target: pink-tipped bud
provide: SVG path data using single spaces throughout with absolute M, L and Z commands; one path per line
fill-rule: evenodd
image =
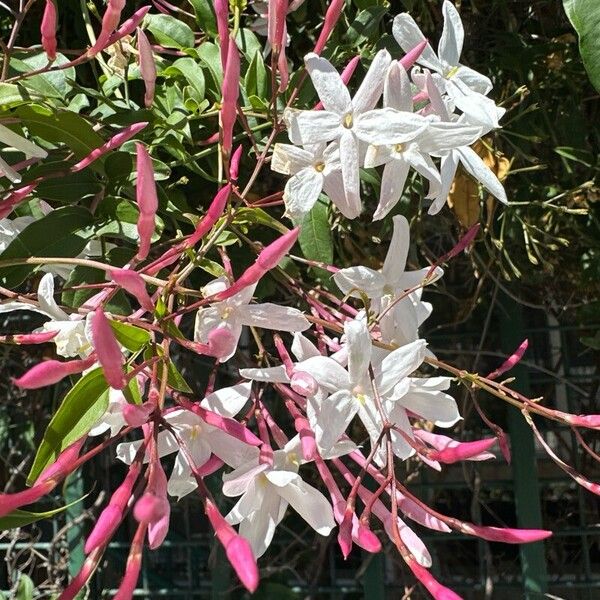
M 428 40 L 423 40 L 418 44 L 403 57 L 399 61 L 406 71 L 413 66 L 417 61 L 428 44 Z
M 380 540 L 370 529 L 359 521 L 354 533 L 354 538 L 359 546 L 368 552 L 373 553 L 377 553 L 381 551 L 382 547 Z
M 97 568 L 104 551 L 104 548 L 98 548 L 86 558 L 80 570 L 63 591 L 58 598 L 58 600 L 74 600 L 78 595 Z
M 259 583 L 259 573 L 255 557 L 250 544 L 244 537 L 237 535 L 227 544 L 225 549 L 228 560 L 234 569 L 244 587 L 252 594 L 257 588 Z
M 0 202 L 0 219 L 7 217 L 12 212 L 14 208 L 26 199 L 41 181 L 39 180 L 22 187 L 13 192 L 6 198 Z
M 141 523 L 149 523 L 162 517 L 164 513 L 164 505 L 162 499 L 151 493 L 145 492 L 135 504 L 133 514 L 136 520 Z
M 227 184 L 217 192 L 205 214 L 198 224 L 194 233 L 186 241 L 186 247 L 193 247 L 209 232 L 217 221 L 223 214 L 231 193 L 231 184 Z
M 117 592 L 112 600 L 131 600 L 137 585 L 141 568 L 142 560 L 142 553 L 143 541 L 146 530 L 146 524 L 140 524 L 137 530 L 132 543 L 128 557 L 123 578 Z
M 447 464 L 451 464 L 459 461 L 475 459 L 485 453 L 487 455 L 487 450 L 496 443 L 496 438 L 489 438 L 470 442 L 455 442 L 438 451 L 434 451 L 429 455 L 429 459 L 441 462 Z
M 291 378 L 290 385 L 293 391 L 302 396 L 307 397 L 313 397 L 318 391 L 318 384 L 312 375 L 304 371 L 294 371 L 294 372 Z
M 13 334 L 0 336 L 0 343 L 10 343 L 22 345 L 29 344 L 40 344 L 45 343 L 53 339 L 59 332 L 57 331 L 46 331 L 44 332 L 25 334 Z
M 140 305 L 146 310 L 150 312 L 154 312 L 154 305 L 146 289 L 146 285 L 140 274 L 130 269 L 114 269 L 110 271 L 110 276 L 113 281 L 137 299 Z
M 120 21 L 122 11 L 125 6 L 126 0 L 109 0 L 107 7 L 103 16 L 101 30 L 96 42 L 88 51 L 88 56 L 92 57 L 106 48 L 109 44 L 111 36 L 118 26 Z
M 120 27 L 111 35 L 109 40 L 108 45 L 112 45 L 121 39 L 132 34 L 137 29 L 144 19 L 144 18 L 151 8 L 150 6 L 144 6 L 133 13 L 131 17 L 122 23 Z
M 322 52 L 327 42 L 330 35 L 340 18 L 345 5 L 345 0 L 332 0 L 327 10 L 322 28 L 319 37 L 315 46 L 313 52 L 318 55 Z
M 297 416 L 294 420 L 294 426 L 299 435 L 301 444 L 302 456 L 307 461 L 312 461 L 318 452 L 315 435 L 310 426 L 308 419 L 302 416 Z
M 425 278 L 427 280 L 433 275 L 439 265 L 447 261 L 456 256 L 471 245 L 478 233 L 481 225 L 477 222 L 475 225 L 471 226 L 452 249 L 437 260 L 430 268 Z
M 197 468 L 196 475 L 200 477 L 206 477 L 214 473 L 224 465 L 224 461 L 215 455 L 213 453 L 207 462 Z
M 217 358 L 223 358 L 229 355 L 236 348 L 237 341 L 233 333 L 227 327 L 217 327 L 208 333 L 208 354 Z
M 122 414 L 124 419 L 129 426 L 135 427 L 139 427 L 146 423 L 152 413 L 156 408 L 154 404 L 146 403 L 141 405 L 129 404 L 130 403 L 123 405 Z
M 435 600 L 462 600 L 462 598 L 453 591 L 439 583 L 431 574 L 427 569 L 420 565 L 410 556 L 402 556 L 415 576 L 424 586 L 429 592 Z
M 93 358 L 63 362 L 56 360 L 50 360 L 39 363 L 33 367 L 19 378 L 13 380 L 14 384 L 23 389 L 37 389 L 55 384 L 67 376 L 80 373 L 91 366 L 95 362 Z
M 487 379 L 495 379 L 504 373 L 512 369 L 515 365 L 519 363 L 528 347 L 528 339 L 525 339 L 519 346 L 515 352 L 497 369 L 487 375 Z
M 479 537 L 486 540 L 511 544 L 515 544 L 530 543 L 540 541 L 552 536 L 552 532 L 547 530 L 535 529 L 526 529 L 504 528 L 485 526 L 480 526 L 469 523 L 461 522 L 458 528 L 462 532 Z
M 280 82 L 278 88 L 278 93 L 283 93 L 286 89 L 289 83 L 289 70 L 286 55 L 285 43 L 281 48 L 278 58 L 277 65 L 280 77 Z M 287 34 L 288 33 L 284 32 L 284 39 Z
M 231 157 L 230 166 L 230 171 L 229 176 L 231 181 L 237 181 L 239 173 L 239 168 L 243 149 L 242 145 L 238 145 L 234 151 Z
M 222 131 L 221 143 L 224 154 L 229 157 L 231 153 L 233 142 L 233 130 L 237 114 L 237 102 L 239 93 L 240 71 L 240 59 L 239 52 L 236 45 L 235 40 L 231 39 L 228 46 L 227 58 L 222 87 L 222 100 L 220 116 Z
M 351 59 L 343 70 L 340 76 L 343 82 L 347 85 L 349 82 L 357 67 L 360 62 L 360 55 L 357 55 Z M 323 110 L 323 105 L 320 100 L 315 106 L 313 110 Z
M 345 560 L 347 559 L 352 549 L 353 544 L 352 537 L 352 531 L 353 511 L 346 508 L 342 522 L 339 525 L 339 529 L 337 539 Z
M 90 154 L 74 165 L 71 169 L 72 172 L 77 172 L 83 169 L 105 154 L 119 147 L 138 133 L 149 124 L 146 122 L 140 122 L 127 127 L 122 130 L 101 146 L 93 150 Z
M 82 448 L 88 436 L 83 436 L 83 437 L 71 444 L 60 453 L 55 462 L 45 468 L 35 481 L 36 484 L 52 478 L 62 478 L 69 466 L 74 464 L 77 459 Z
M 20 492 L 5 494 L 0 494 L 0 518 L 23 506 L 31 504 L 35 502 L 54 489 L 58 482 L 54 477 L 37 484 L 30 488 Z
M 268 0 L 268 11 L 267 15 L 268 29 L 268 40 L 275 51 L 279 51 L 284 46 L 284 38 L 286 31 L 285 23 L 288 6 L 288 0 Z
M 600 414 L 584 415 L 575 415 L 566 413 L 562 413 L 563 418 L 571 425 L 581 427 L 596 429 L 600 428 Z
M 137 28 L 138 55 L 138 62 L 141 75 L 145 85 L 145 92 L 144 101 L 147 108 L 151 107 L 154 99 L 155 85 L 157 74 L 156 66 L 152 49 L 149 41 L 143 30 Z
M 237 533 L 230 524 L 226 521 L 217 508 L 211 501 L 207 499 L 205 505 L 205 511 L 210 523 L 213 528 L 218 539 L 225 549 L 227 557 L 243 585 L 252 593 L 258 588 L 259 578 L 259 574 L 255 556 L 248 541 Z
M 155 229 L 155 218 L 158 207 L 158 199 L 154 175 L 154 171 L 151 158 L 143 144 L 137 143 L 136 146 L 137 151 L 136 158 L 137 181 L 136 186 L 136 199 L 139 211 L 137 227 L 139 236 L 139 249 L 137 255 L 138 260 L 144 260 L 147 256 L 149 252 L 151 244 L 151 238 Z
M 298 226 L 285 234 L 264 248 L 260 253 L 256 261 L 259 266 L 266 271 L 276 267 L 287 254 L 296 242 L 300 232 Z
M 228 0 L 214 0 L 214 6 L 217 25 L 218 35 L 220 43 L 220 48 L 221 64 L 223 71 L 225 71 L 230 41 L 228 27 L 229 9 L 228 4 Z
M 95 312 L 91 320 L 92 339 L 96 352 L 98 360 L 103 368 L 105 377 L 110 387 L 117 389 L 122 389 L 126 383 L 123 373 L 124 358 L 111 326 L 102 308 L 98 308 Z
M 57 43 L 56 37 L 57 25 L 57 9 L 54 0 L 46 0 L 45 6 L 40 29 L 42 46 L 46 54 L 49 61 L 53 61 L 56 59 Z

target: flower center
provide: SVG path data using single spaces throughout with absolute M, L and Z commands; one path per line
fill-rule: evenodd
M 352 113 L 347 113 L 344 117 L 342 122 L 344 127 L 348 129 L 352 128 L 353 126 L 353 117 Z
M 190 431 L 189 436 L 191 440 L 195 440 L 200 434 L 202 429 L 200 425 L 195 425 L 191 427 Z
M 222 320 L 227 320 L 230 316 L 232 312 L 233 308 L 234 307 L 229 306 L 225 306 L 221 312 L 221 316 Z
M 324 171 L 325 167 L 325 163 L 321 161 L 318 162 L 314 164 L 314 168 L 316 171 L 320 173 Z
M 287 455 L 286 459 L 288 463 L 295 466 L 296 466 L 298 469 L 300 465 L 300 461 L 296 452 L 291 452 Z
M 399 153 L 400 153 L 404 152 L 405 148 L 405 145 L 401 143 L 399 143 L 394 145 L 394 152 Z
M 446 78 L 452 78 L 458 72 L 459 68 L 458 66 L 453 66 L 446 74 Z

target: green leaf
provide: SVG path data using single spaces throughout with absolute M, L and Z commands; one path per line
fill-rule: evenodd
M 195 50 L 198 56 L 209 71 L 211 81 L 209 83 L 208 88 L 212 91 L 216 98 L 220 99 L 220 89 L 223 77 L 222 67 L 221 63 L 219 46 L 211 42 L 204 42 Z
M 59 177 L 51 177 L 41 182 L 36 189 L 36 194 L 47 201 L 52 200 L 62 203 L 74 203 L 87 197 L 95 195 L 102 190 L 102 185 L 97 179 L 92 171 L 86 169 L 75 173 L 68 173 Z M 53 162 L 42 165 L 45 172 L 55 172 L 60 169 L 64 168 L 64 163 Z M 31 169 L 28 175 L 33 179 L 38 176 L 38 170 Z
M 49 423 L 35 457 L 34 462 L 28 477 L 28 484 L 32 484 L 46 467 L 54 461 L 63 450 L 86 434 L 102 416 L 105 412 L 109 404 L 108 385 L 105 379 L 102 368 L 96 368 L 82 377 L 67 394 Z
M 188 0 L 192 6 L 198 23 L 207 34 L 213 37 L 217 37 L 218 31 L 216 21 L 216 17 L 212 0 Z
M 244 86 L 249 97 L 250 96 L 257 96 L 261 98 L 265 97 L 267 93 L 267 74 L 262 55 L 260 52 L 256 52 L 248 68 L 244 77 Z
M 329 201 L 325 196 L 321 195 L 318 201 L 307 215 L 299 222 L 300 228 L 299 243 L 305 258 L 329 264 L 333 262 L 333 243 L 330 225 L 328 218 L 328 207 Z
M 74 80 L 76 76 L 74 67 L 70 67 L 62 70 L 55 70 L 25 78 L 19 83 L 28 90 L 46 98 L 55 98 L 64 100 L 72 88 L 68 80 Z M 42 52 L 37 54 L 28 56 L 24 55 L 18 55 L 11 57 L 10 63 L 10 67 L 19 73 L 25 73 L 39 69 L 47 66 L 48 62 L 46 53 Z M 52 66 L 59 66 L 70 62 L 63 54 L 58 54 Z
M 19 579 L 18 585 L 16 591 L 15 600 L 33 600 L 34 588 L 34 584 L 32 580 L 27 574 L 21 573 Z
M 383 17 L 387 12 L 387 7 L 383 6 L 373 6 L 361 11 L 354 20 L 345 36 L 348 42 L 352 44 L 360 44 L 364 42 L 374 35 L 379 36 L 379 25 Z
M 188 25 L 172 16 L 163 14 L 154 14 L 145 16 L 145 24 L 160 45 L 169 48 L 181 49 L 194 47 L 194 34 L 192 30 Z
M 579 37 L 579 48 L 583 63 L 590 79 L 596 90 L 600 91 L 600 3 L 596 0 L 563 0 L 564 9 Z
M 25 526 L 40 520 L 49 518 L 64 511 L 74 505 L 83 500 L 83 498 L 80 498 L 64 506 L 44 512 L 34 512 L 18 509 L 1 518 L 0 519 L 0 531 L 21 527 Z
M 74 154 L 75 159 L 80 159 L 86 156 L 94 149 L 102 145 L 104 140 L 82 116 L 69 111 L 62 111 L 54 112 L 37 104 L 31 104 L 27 106 L 21 106 L 16 109 L 16 114 L 28 128 L 32 135 L 39 137 L 47 143 L 57 146 L 66 145 Z
M 233 222 L 236 225 L 248 224 L 249 225 L 260 225 L 269 227 L 283 234 L 287 233 L 288 229 L 277 219 L 276 219 L 261 208 L 253 208 L 245 207 L 237 210 Z
M 166 77 L 175 76 L 179 74 L 183 76 L 186 80 L 199 95 L 199 100 L 204 99 L 205 89 L 205 78 L 202 70 L 197 61 L 190 57 L 185 57 L 178 59 L 171 65 L 164 70 L 161 74 Z
M 173 363 L 169 360 L 167 375 L 167 382 L 169 386 L 176 390 L 180 391 L 184 393 L 192 393 L 193 391 L 187 383 L 179 371 Z
M 109 323 L 115 334 L 117 341 L 123 346 L 132 352 L 136 352 L 140 350 L 150 342 L 151 337 L 150 332 L 133 325 L 109 319 Z
M 249 64 L 252 61 L 255 54 L 263 52 L 263 46 L 254 33 L 254 32 L 247 28 L 242 28 L 238 30 L 236 37 L 236 44 L 246 59 Z
M 31 95 L 20 86 L 6 83 L 0 83 L 0 106 L 12 107 L 19 104 L 30 103 L 33 97 L 44 97 L 39 95 Z
M 76 256 L 83 250 L 91 235 L 91 231 L 82 232 L 94 222 L 91 214 L 86 208 L 75 206 L 68 206 L 57 209 L 26 227 L 9 245 L 0 256 L 0 261 L 14 259 L 33 257 L 69 257 Z M 25 264 L 16 266 L 0 267 L 0 285 L 13 288 L 23 282 L 35 267 Z

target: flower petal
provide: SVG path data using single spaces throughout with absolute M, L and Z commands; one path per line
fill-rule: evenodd
M 343 82 L 339 74 L 329 61 L 313 53 L 309 53 L 305 58 L 305 64 L 314 86 L 326 111 L 330 111 L 339 115 L 344 115 L 352 110 L 350 95 L 346 86 Z
M 322 493 L 305 482 L 300 477 L 297 480 L 283 488 L 279 489 L 279 493 L 302 518 L 318 533 L 325 536 L 329 534 L 335 526 L 333 511 L 331 505 Z
M 503 203 L 507 204 L 508 200 L 504 188 L 494 173 L 488 168 L 480 157 L 470 147 L 464 147 L 456 150 L 465 169 L 470 174 L 478 181 L 494 196 Z
M 383 90 L 386 72 L 391 62 L 391 57 L 389 53 L 386 49 L 381 49 L 375 56 L 360 86 L 352 100 L 352 105 L 355 115 L 357 115 L 374 108 L 381 96 Z
M 324 178 L 322 173 L 318 171 L 311 165 L 304 168 L 290 178 L 286 184 L 283 196 L 287 212 L 292 219 L 296 220 L 300 218 L 310 211 L 318 199 L 323 187 Z
M 223 388 L 210 394 L 201 402 L 201 406 L 203 406 L 214 412 L 223 416 L 233 417 L 239 413 L 249 399 L 251 388 L 251 382 L 244 382 L 234 386 Z
M 459 60 L 462 50 L 464 39 L 464 30 L 460 16 L 453 4 L 447 0 L 445 0 L 443 6 L 444 23 L 443 30 L 438 47 L 438 53 L 440 60 L 453 67 L 459 64 Z
M 362 205 L 360 197 L 359 156 L 358 140 L 351 130 L 345 129 L 339 139 L 341 168 L 346 202 L 350 213 L 359 215 L 362 209 Z
M 383 171 L 381 185 L 379 203 L 373 215 L 373 220 L 379 220 L 385 217 L 396 205 L 400 199 L 403 192 L 410 167 L 410 165 L 406 160 L 400 159 L 395 159 L 386 164 Z
M 306 145 L 328 142 L 335 139 L 339 136 L 341 127 L 339 115 L 333 112 L 290 109 L 286 109 L 283 116 L 287 128 L 290 141 L 295 144 Z
M 275 145 L 271 160 L 271 169 L 279 173 L 287 175 L 292 175 L 312 164 L 315 155 L 307 150 L 290 144 L 277 143 Z
M 358 410 L 358 402 L 348 390 L 341 390 L 324 399 L 323 399 L 315 413 L 315 418 L 321 434 L 316 437 L 320 447 L 326 450 L 332 448 L 346 430 Z
M 372 144 L 382 145 L 403 143 L 414 139 L 429 126 L 429 121 L 421 115 L 407 112 L 401 112 L 391 108 L 383 108 L 368 111 L 356 117 L 353 129 L 362 141 Z
M 383 276 L 387 284 L 391 284 L 395 287 L 404 273 L 406 266 L 410 242 L 410 231 L 407 219 L 401 215 L 393 216 L 393 233 L 382 270 Z
M 395 39 L 404 51 L 408 52 L 417 46 L 426 39 L 418 26 L 412 17 L 407 13 L 403 13 L 396 16 L 393 22 L 392 32 Z M 431 46 L 427 44 L 417 62 L 422 65 L 435 71 L 439 72 L 443 72 L 443 66 Z
M 382 395 L 393 389 L 394 386 L 403 378 L 409 375 L 417 369 L 423 361 L 425 356 L 426 344 L 425 340 L 417 340 L 397 349 L 392 352 L 383 359 L 381 366 L 381 373 L 378 378 L 377 384 L 379 390 Z
M 331 358 L 322 356 L 315 356 L 301 362 L 296 365 L 296 370 L 304 371 L 312 375 L 323 388 L 331 392 L 336 392 L 342 389 L 348 389 L 350 384 L 348 373 L 341 365 Z
M 400 111 L 413 112 L 413 105 L 411 85 L 406 70 L 398 61 L 394 61 L 389 68 L 385 79 L 384 90 L 384 106 L 392 108 Z
M 282 306 L 270 303 L 263 303 L 243 306 L 240 306 L 236 312 L 236 318 L 240 324 L 290 332 L 302 331 L 310 327 L 310 323 L 300 310 L 294 308 Z
M 358 297 L 361 295 L 356 291 L 359 290 L 371 298 L 379 298 L 383 293 L 383 288 L 385 284 L 385 280 L 381 273 L 367 267 L 358 266 L 342 269 L 336 273 L 333 278 L 339 289 L 346 295 L 350 295 L 354 297 Z

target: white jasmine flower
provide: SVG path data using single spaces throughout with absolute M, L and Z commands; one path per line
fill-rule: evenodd
M 382 49 L 376 55 L 360 87 L 353 98 L 336 70 L 327 60 L 311 53 L 305 57 L 306 66 L 315 88 L 324 107 L 323 111 L 287 109 L 284 115 L 290 139 L 294 144 L 307 145 L 336 141 L 339 145 L 340 159 L 348 214 L 357 217 L 361 211 L 359 172 L 360 160 L 360 146 L 362 142 L 373 144 L 398 144 L 412 140 L 429 125 L 424 117 L 411 113 L 397 111 L 391 108 L 373 109 L 382 94 L 385 74 L 391 61 L 389 53 Z
M 314 206 L 321 192 L 325 192 L 344 215 L 349 218 L 356 216 L 352 211 L 351 207 L 347 206 L 338 148 L 337 144 L 317 144 L 303 148 L 287 144 L 277 143 L 272 156 L 271 167 L 273 171 L 292 176 L 286 184 L 283 197 L 286 207 L 286 213 L 294 220 L 299 220 Z
M 194 338 L 198 342 L 207 343 L 209 333 L 216 328 L 225 328 L 232 334 L 230 344 L 229 352 L 218 360 L 224 362 L 234 355 L 244 325 L 289 332 L 303 331 L 311 325 L 299 309 L 281 306 L 271 303 L 249 304 L 256 288 L 256 284 L 246 288 L 230 298 L 199 310 L 196 316 Z M 204 288 L 205 295 L 209 296 L 228 288 L 230 284 L 225 276 L 214 280 Z
M 87 323 L 89 319 L 85 319 L 80 315 L 76 313 L 69 315 L 60 308 L 54 299 L 54 280 L 52 274 L 48 273 L 41 278 L 37 291 L 38 299 L 38 305 L 17 301 L 10 301 L 0 305 L 0 313 L 4 313 L 19 310 L 25 310 L 39 313 L 49 317 L 50 321 L 34 331 L 56 331 L 60 332 L 51 340 L 56 344 L 56 351 L 58 355 L 68 358 L 76 356 L 85 357 L 91 353 L 92 349 L 91 337 Z
M 439 42 L 437 55 L 428 43 L 417 62 L 436 73 L 436 77 L 441 80 L 442 86 L 461 111 L 473 118 L 476 123 L 488 124 L 492 128 L 498 127 L 498 117 L 495 107 L 495 103 L 485 96 L 492 90 L 492 84 L 489 78 L 463 65 L 459 62 L 464 40 L 464 29 L 458 12 L 452 3 L 445 0 L 443 6 L 444 23 L 442 35 Z M 409 51 L 426 38 L 412 17 L 407 13 L 403 13 L 394 18 L 393 33 L 396 40 L 405 51 Z M 414 77 L 418 81 L 418 73 Z
M 247 444 L 218 428 L 208 424 L 199 416 L 192 412 L 184 409 L 175 409 L 165 414 L 164 419 L 173 429 L 186 448 L 187 454 L 181 448 L 178 439 L 166 428 L 158 433 L 158 453 L 160 458 L 177 452 L 173 469 L 168 482 L 168 493 L 179 499 L 195 490 L 197 486 L 188 457 L 192 459 L 194 466 L 199 468 L 206 463 L 213 453 L 231 467 L 236 467 L 247 461 L 258 457 L 258 449 Z M 209 394 L 200 405 L 224 417 L 233 417 L 238 414 L 249 398 L 251 387 L 250 381 L 234 386 L 221 389 Z M 118 458 L 127 464 L 131 464 L 143 440 L 134 441 L 117 445 L 116 453 Z M 145 462 L 150 459 L 146 455 Z
M 264 553 L 272 541 L 276 526 L 280 523 L 289 505 L 320 535 L 327 536 L 331 532 L 335 525 L 331 504 L 322 493 L 304 481 L 298 473 L 302 461 L 298 435 L 283 448 L 273 453 L 273 464 L 261 463 L 255 458 L 238 467 L 232 472 L 223 476 L 223 494 L 230 497 L 242 496 L 226 518 L 231 525 L 239 524 L 239 533 L 249 541 L 257 559 Z

